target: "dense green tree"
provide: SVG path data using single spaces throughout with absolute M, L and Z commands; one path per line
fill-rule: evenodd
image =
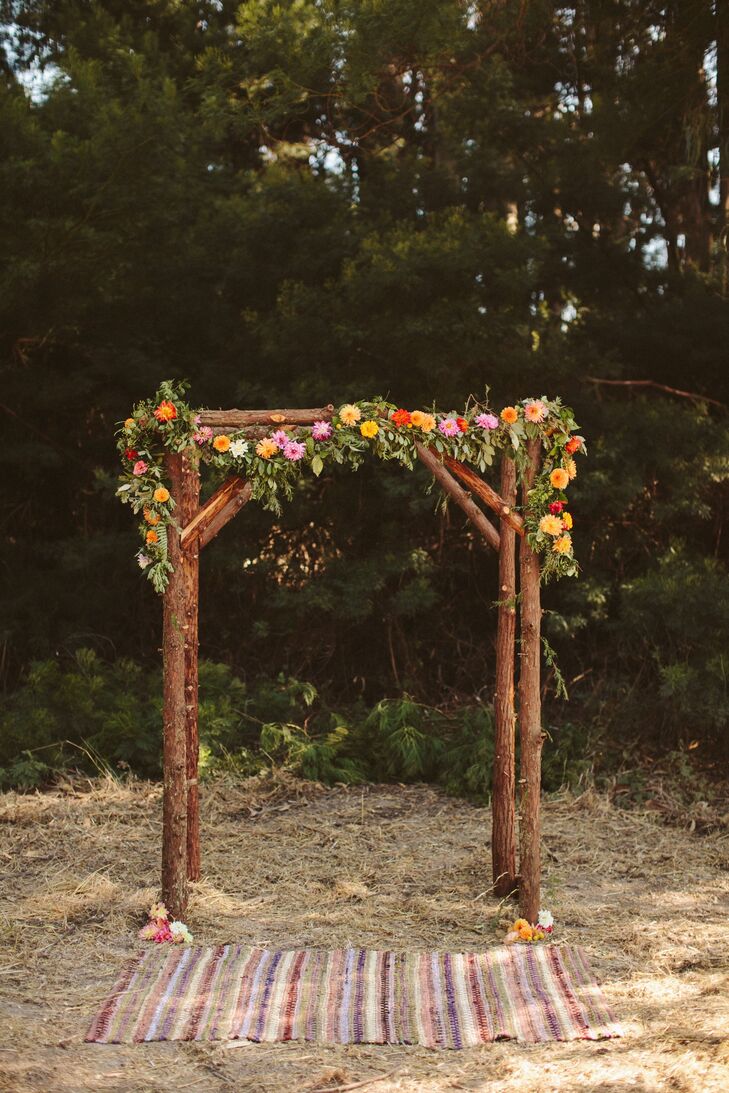
M 723 407 L 647 388 L 613 388 L 593 381 L 641 379 L 729 402 L 726 213 L 729 24 L 721 4 L 700 0 L 469 4 L 448 0 L 297 0 L 293 3 L 166 0 L 10 0 L 2 5 L 0 358 L 4 431 L 2 670 L 6 690 L 15 690 L 31 658 L 67 657 L 80 646 L 154 665 L 159 641 L 159 606 L 133 566 L 134 531 L 114 496 L 114 428 L 135 398 L 150 394 L 162 378 L 188 376 L 199 405 L 315 404 L 380 393 L 406 404 L 456 405 L 488 385 L 495 399 L 558 392 L 574 405 L 592 449 L 573 494 L 583 580 L 548 592 L 547 631 L 573 684 L 570 717 L 634 739 L 727 743 L 724 659 L 729 622 L 716 607 L 708 634 L 694 614 L 726 597 L 727 432 Z M 278 521 L 249 507 L 206 552 L 202 594 L 202 647 L 248 680 L 282 672 L 311 680 L 334 702 L 369 702 L 406 690 L 439 706 L 491 693 L 494 563 L 455 514 L 436 514 L 424 474 L 366 467 L 357 474 L 307 483 Z M 636 701 L 635 679 L 653 697 L 649 707 Z M 692 689 L 704 694 L 710 715 L 690 703 Z

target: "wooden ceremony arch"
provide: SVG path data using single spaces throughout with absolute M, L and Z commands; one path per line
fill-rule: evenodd
M 524 521 L 517 511 L 517 479 L 514 459 L 502 454 L 500 492 L 496 492 L 476 472 L 447 455 L 442 459 L 418 442 L 416 454 L 448 496 L 458 505 L 489 546 L 499 553 L 499 581 L 495 703 L 495 744 L 492 803 L 492 859 L 494 892 L 502 898 L 518 890 L 522 916 L 536 923 L 540 902 L 540 808 L 542 731 L 540 677 L 540 563 L 526 536 Z M 239 475 L 233 475 L 201 506 L 199 462 L 194 448 L 165 454 L 165 468 L 176 507 L 176 525 L 168 528 L 167 551 L 172 570 L 163 599 L 163 656 L 164 660 L 163 731 L 164 800 L 163 804 L 162 896 L 173 916 L 182 917 L 188 902 L 188 881 L 200 878 L 200 837 L 198 767 L 198 585 L 200 552 L 252 497 L 251 484 Z M 216 434 L 249 429 L 255 436 L 261 428 L 309 425 L 318 421 L 332 421 L 333 406 L 314 409 L 250 410 L 202 410 L 196 420 Z M 519 797 L 519 873 L 516 866 L 515 706 L 514 701 L 517 578 L 516 569 L 516 540 L 519 544 L 520 626 L 519 717 L 520 748 Z M 528 494 L 541 465 L 541 440 L 532 438 L 526 442 L 527 462 L 521 485 L 522 508 L 526 510 Z M 476 495 L 498 518 L 498 529 L 471 496 Z

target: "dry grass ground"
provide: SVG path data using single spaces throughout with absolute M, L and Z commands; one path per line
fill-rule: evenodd
M 267 1093 L 358 1088 L 379 1093 L 449 1090 L 560 1091 L 726 1091 L 729 1087 L 729 945 L 729 838 L 724 828 L 706 835 L 664 824 L 652 814 L 620 811 L 594 793 L 545 801 L 545 897 L 557 920 L 556 940 L 583 944 L 627 1032 L 623 1040 L 534 1045 L 500 1043 L 460 1052 L 435 1052 L 418 1048 L 302 1044 L 156 1044 L 132 1047 L 87 1045 L 82 1042 L 90 1016 L 112 983 L 123 960 L 138 947 L 134 935 L 157 891 L 161 790 L 156 784 L 68 783 L 51 793 L 0 797 L 0 855 L 4 876 L 0 897 L 0 1088 L 22 1093 L 263 1091 Z M 188 920 L 200 943 L 234 940 L 290 947 L 356 944 L 384 947 L 462 949 L 494 945 L 504 913 L 489 894 L 489 813 L 425 787 L 373 787 L 329 790 L 310 784 L 281 779 L 240 784 L 219 781 L 204 794 L 204 880 L 196 889 Z

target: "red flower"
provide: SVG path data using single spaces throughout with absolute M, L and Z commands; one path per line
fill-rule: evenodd
M 125 451 L 125 458 L 130 461 L 134 461 L 137 459 L 138 453 L 135 449 L 127 448 Z
M 456 417 L 456 423 L 461 433 L 466 433 L 469 427 L 467 420 L 462 417 Z
M 176 408 L 172 402 L 164 399 L 154 411 L 154 415 L 157 420 L 162 423 L 176 419 L 177 416 L 177 412 Z
M 392 418 L 393 423 L 398 426 L 406 426 L 410 424 L 411 420 L 411 416 L 410 412 L 404 409 L 398 409 L 393 413 Z
M 564 502 L 560 501 L 556 501 L 549 504 L 549 509 L 550 513 L 556 515 L 561 513 L 564 507 Z
M 568 441 L 565 446 L 565 451 L 570 454 L 574 453 L 580 449 L 582 443 L 579 437 L 575 436 Z

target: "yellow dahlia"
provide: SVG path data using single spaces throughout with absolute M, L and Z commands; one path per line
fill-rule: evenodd
M 541 519 L 539 523 L 539 528 L 543 533 L 554 536 L 560 535 L 563 529 L 562 521 L 558 516 L 551 514 L 546 514 Z
M 379 425 L 373 420 L 367 420 L 360 425 L 360 429 L 361 435 L 367 438 L 373 438 L 379 431 Z
M 154 501 L 158 503 L 164 503 L 168 501 L 170 497 L 169 491 L 165 487 L 161 486 L 154 490 L 153 497 Z
M 340 419 L 344 425 L 353 426 L 361 420 L 361 412 L 359 408 L 352 404 L 345 404 L 340 408 L 339 415 Z
M 554 552 L 561 554 L 565 554 L 570 552 L 572 547 L 572 542 L 570 534 L 565 533 L 555 540 L 552 548 Z
M 565 459 L 563 464 L 566 471 L 570 480 L 574 479 L 577 474 L 577 466 L 575 460 L 570 457 Z
M 275 455 L 279 450 L 278 446 L 272 438 L 266 437 L 257 443 L 256 448 L 256 452 L 261 458 L 268 459 Z
M 564 529 L 569 530 L 573 527 L 573 520 L 572 515 L 568 512 L 562 513 L 562 524 Z

